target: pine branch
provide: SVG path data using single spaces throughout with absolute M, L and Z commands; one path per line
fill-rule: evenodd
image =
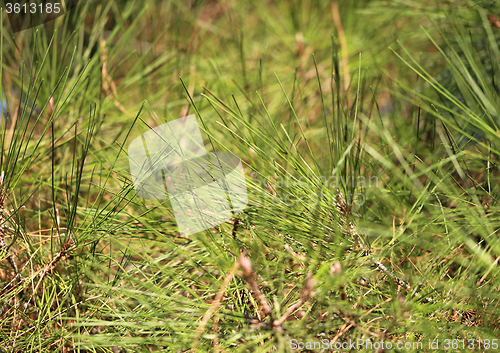
M 337 209 L 339 213 L 343 218 L 343 220 L 346 224 L 345 231 L 352 239 L 358 243 L 358 247 L 366 250 L 363 252 L 363 256 L 368 256 L 372 255 L 371 249 L 370 249 L 363 244 L 361 236 L 359 235 L 353 222 L 350 218 L 350 210 L 348 207 L 344 197 L 338 188 L 337 193 L 338 202 L 334 201 L 334 205 Z M 391 271 L 384 266 L 380 261 L 375 261 L 370 265 L 386 276 L 391 278 L 399 285 L 409 290 L 411 289 L 410 284 L 402 279 L 396 275 Z M 420 292 L 416 292 L 412 295 L 416 297 L 420 296 Z M 434 299 L 427 297 L 424 301 L 430 302 Z

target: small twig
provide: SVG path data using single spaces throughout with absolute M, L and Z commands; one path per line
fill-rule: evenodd
M 352 316 L 348 317 L 340 312 L 339 310 L 334 308 L 333 311 L 336 314 L 345 321 L 343 328 L 341 328 L 339 332 L 332 340 L 332 342 L 335 342 L 341 335 L 347 331 L 352 327 L 356 327 L 368 335 L 378 338 L 380 338 L 380 335 L 370 331 L 371 330 L 364 328 L 362 324 L 358 326 L 356 322 L 353 320 Z M 347 327 L 345 325 L 349 324 Z
M 357 241 L 360 248 L 366 248 L 366 246 L 362 243 L 361 238 L 356 229 L 354 223 L 350 220 L 348 218 L 350 214 L 350 210 L 348 209 L 347 204 L 343 195 L 338 188 L 337 193 L 338 202 L 334 201 L 334 205 L 337 209 L 339 211 L 340 215 L 344 217 L 347 223 L 347 227 L 346 231 L 351 237 Z M 410 285 L 385 267 L 380 261 L 375 261 L 370 265 L 378 270 L 378 271 L 391 278 L 399 285 L 409 290 L 411 289 Z M 368 256 L 372 254 L 370 249 L 366 249 L 362 256 Z M 420 292 L 415 292 L 412 296 L 420 296 Z M 428 302 L 432 301 L 432 298 L 424 298 Z M 402 232 L 402 224 L 399 231 Z
M 499 261 L 500 257 L 500 256 L 497 256 L 497 257 L 493 263 L 491 265 L 487 271 L 478 282 L 477 285 L 478 286 L 482 283 L 491 271 L 492 269 L 496 267 Z
M 56 317 L 61 315 L 66 312 L 82 304 L 90 301 L 96 299 L 103 297 L 103 294 L 85 299 L 73 304 L 67 308 L 59 311 L 60 312 L 53 313 L 46 319 L 38 324 L 39 326 L 35 325 L 25 330 L 19 330 L 18 332 L 20 333 L 18 337 L 25 335 L 27 335 L 32 331 L 37 329 Z M 87 318 L 89 318 L 93 316 L 97 310 L 96 310 L 91 314 L 93 315 L 88 315 Z M 101 307 L 105 306 L 109 302 L 105 302 Z M 12 338 L 5 342 L 12 342 Z
M 299 261 L 302 268 L 304 268 L 304 261 L 307 261 L 306 257 L 303 255 L 297 253 L 293 250 L 289 244 L 285 244 L 284 248 L 295 258 Z
M 381 263 L 379 261 L 375 261 L 371 266 L 375 267 L 381 272 L 387 276 L 391 278 L 399 285 L 408 289 L 409 290 L 411 289 L 410 285 L 395 275 L 390 271 Z
M 294 304 L 278 319 L 273 321 L 273 327 L 282 329 L 281 326 L 286 320 L 292 314 L 297 310 L 308 300 L 312 293 L 312 289 L 314 285 L 314 279 L 310 270 L 307 275 L 307 279 L 305 288 L 301 295 L 300 299 Z
M 500 20 L 493 15 L 492 14 L 488 14 L 487 16 L 491 26 L 495 27 L 500 28 Z
M 384 302 L 379 303 L 373 307 L 369 310 L 362 314 L 359 318 L 360 319 L 369 314 L 375 310 L 382 305 L 389 302 L 393 300 L 393 298 L 391 297 L 383 301 Z
M 338 33 L 340 42 L 342 57 L 341 61 L 341 65 L 344 70 L 344 90 L 347 91 L 349 87 L 350 81 L 350 73 L 348 59 L 348 53 L 347 42 L 345 34 L 340 17 L 338 3 L 334 2 L 331 6 L 333 19 Z
M 245 252 L 240 253 L 239 264 L 243 270 L 243 274 L 245 279 L 249 285 L 251 290 L 253 290 L 257 298 L 263 309 L 263 314 L 264 314 L 263 318 L 269 315 L 272 320 L 272 309 L 271 307 L 260 290 L 254 277 L 252 266 L 250 259 L 246 256 Z
M 331 340 L 332 344 L 336 342 L 341 336 L 351 328 L 355 326 L 355 324 L 351 323 L 348 325 L 345 323 L 334 338 Z
M 56 253 L 52 259 L 49 264 L 45 265 L 44 267 L 39 273 L 40 278 L 38 282 L 33 291 L 33 293 L 37 293 L 36 292 L 43 279 L 47 273 L 54 269 L 58 262 L 69 255 L 69 251 L 74 247 L 75 243 L 70 233 L 70 239 L 66 242 L 58 253 Z
M 236 239 L 236 235 L 238 227 L 238 226 L 240 222 L 238 217 L 235 217 L 234 220 L 232 230 L 232 235 L 233 239 Z
M 308 272 L 307 277 L 306 284 L 299 300 L 295 303 L 282 314 L 280 318 L 276 319 L 273 319 L 272 311 L 271 307 L 258 287 L 253 271 L 251 260 L 247 257 L 245 252 L 241 252 L 239 260 L 239 263 L 243 271 L 243 276 L 249 285 L 250 289 L 254 292 L 257 299 L 263 309 L 263 316 L 261 320 L 254 319 L 250 319 L 250 323 L 256 328 L 265 327 L 270 327 L 274 330 L 279 331 L 283 331 L 282 324 L 311 297 L 314 284 L 314 280 L 310 271 Z M 272 319 L 270 323 L 262 321 L 262 319 L 268 316 Z
M 20 272 L 16 263 L 13 258 L 8 246 L 5 241 L 5 235 L 6 231 L 9 227 L 5 223 L 6 221 L 4 216 L 4 212 L 9 213 L 5 209 L 6 190 L 4 184 L 5 173 L 3 170 L 0 175 L 0 251 L 7 253 L 7 259 L 15 274 L 14 278 L 13 278 L 5 288 L 7 288 L 12 285 L 13 282 L 17 280 L 19 286 L 24 280 L 24 279 Z M 0 308 L 0 316 L 4 313 L 10 303 L 7 303 Z M 24 292 L 21 288 L 20 293 L 21 297 L 24 297 Z
M 118 101 L 118 96 L 115 83 L 110 76 L 107 71 L 107 54 L 106 41 L 103 37 L 100 41 L 101 53 L 100 58 L 102 63 L 102 67 L 103 87 L 106 93 L 111 99 L 117 108 L 118 107 L 125 114 L 130 117 L 134 117 L 134 115 L 127 111 L 123 105 Z
M 229 284 L 232 280 L 236 272 L 240 265 L 240 262 L 237 260 L 226 275 L 222 284 L 212 303 L 200 322 L 194 336 L 192 348 L 194 352 L 199 344 L 199 340 L 209 320 L 213 313 L 217 311 L 219 307 L 225 292 Z

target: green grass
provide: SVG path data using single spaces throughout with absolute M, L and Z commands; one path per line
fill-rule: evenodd
M 340 25 L 333 20 L 331 1 L 232 2 L 198 1 L 144 1 L 85 2 L 64 16 L 35 29 L 13 34 L 3 16 L 0 85 L 9 105 L 9 118 L 2 130 L 0 168 L 3 172 L 0 214 L 6 246 L 2 246 L 0 270 L 0 349 L 11 352 L 292 351 L 292 342 L 346 342 L 358 339 L 391 342 L 395 352 L 397 342 L 421 342 L 424 347 L 413 351 L 429 351 L 428 342 L 439 340 L 439 351 L 465 351 L 461 346 L 445 350 L 445 340 L 475 340 L 476 351 L 498 336 L 499 184 L 498 160 L 500 149 L 498 82 L 500 29 L 494 20 L 500 18 L 497 2 L 393 1 L 339 2 Z M 129 171 L 127 149 L 132 140 L 154 126 L 195 113 L 208 151 L 232 152 L 243 160 L 249 203 L 243 212 L 228 222 L 188 237 L 180 237 L 169 200 L 163 202 L 136 198 Z M 337 188 L 347 201 L 344 205 L 338 197 Z

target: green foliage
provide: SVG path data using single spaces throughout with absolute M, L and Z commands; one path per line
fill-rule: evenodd
M 145 1 L 82 2 L 68 14 L 37 28 L 13 34 L 3 18 L 1 50 L 1 86 L 9 107 L 9 119 L 2 125 L 0 218 L 5 245 L 0 244 L 0 349 L 6 351 L 69 352 L 230 351 L 292 351 L 291 339 L 303 342 L 364 340 L 422 342 L 439 338 L 442 351 L 444 339 L 491 340 L 498 336 L 499 321 L 498 236 L 500 125 L 498 99 L 500 14 L 494 1 L 477 3 L 382 1 L 340 2 L 338 11 L 342 22 L 334 21 L 336 8 L 327 1 L 238 2 L 224 1 Z M 244 211 L 228 222 L 188 237 L 180 237 L 170 203 L 136 198 L 128 167 L 127 146 L 135 137 L 154 126 L 195 113 L 208 150 L 233 152 L 243 160 L 249 201 Z

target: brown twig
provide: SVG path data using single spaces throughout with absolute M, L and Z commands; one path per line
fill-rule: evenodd
M 20 272 L 16 263 L 13 258 L 8 246 L 5 241 L 5 237 L 6 229 L 9 229 L 6 224 L 6 220 L 4 214 L 5 212 L 9 213 L 5 209 L 6 189 L 4 183 L 5 174 L 3 170 L 0 175 L 0 251 L 7 253 L 7 259 L 15 274 L 13 278 L 7 285 L 4 289 L 11 287 L 16 280 L 19 286 L 24 280 L 24 279 Z M 0 308 L 0 315 L 4 313 L 8 305 L 7 303 Z M 24 293 L 22 289 L 20 291 L 20 295 L 24 298 Z
M 344 218 L 343 221 L 347 223 L 346 232 L 348 234 L 355 240 L 358 242 L 359 248 L 364 248 L 366 249 L 363 254 L 363 256 L 367 256 L 371 255 L 371 252 L 362 242 L 361 236 L 359 235 L 353 222 L 348 219 L 350 212 L 344 197 L 342 193 L 337 188 L 337 197 L 338 201 L 334 201 L 334 205 L 337 209 L 342 217 Z M 380 272 L 386 276 L 391 278 L 399 285 L 409 290 L 411 289 L 410 285 L 385 267 L 380 261 L 375 261 L 370 265 L 376 268 Z M 432 298 L 428 297 L 424 299 L 428 302 L 432 302 Z M 412 296 L 418 296 L 421 294 L 419 292 L 415 292 Z M 402 225 L 401 223 L 400 232 L 404 231 L 403 230 Z
M 245 252 L 240 253 L 239 263 L 243 271 L 243 275 L 248 284 L 249 284 L 250 288 L 255 294 L 257 298 L 263 309 L 264 318 L 269 315 L 272 320 L 272 310 L 271 306 L 270 306 L 262 293 L 259 288 L 253 273 L 252 264 L 249 258 L 247 257 Z
M 239 260 L 239 263 L 243 271 L 243 276 L 252 291 L 254 292 L 257 299 L 263 309 L 263 316 L 261 320 L 256 319 L 250 319 L 249 321 L 255 328 L 266 327 L 270 327 L 274 330 L 282 332 L 283 330 L 282 324 L 296 311 L 305 304 L 312 295 L 312 290 L 314 286 L 314 280 L 310 271 L 308 272 L 305 286 L 299 300 L 295 303 L 282 314 L 280 318 L 276 319 L 273 319 L 271 306 L 270 306 L 259 288 L 254 275 L 252 267 L 251 260 L 247 257 L 245 252 L 241 252 Z M 269 316 L 271 320 L 270 322 L 264 322 L 263 319 L 268 316 Z
M 477 285 L 478 287 L 481 284 L 492 270 L 492 269 L 496 267 L 500 259 L 500 256 L 497 256 L 497 257 L 493 263 L 492 263 L 487 271 L 478 282 Z
M 341 60 L 341 65 L 344 70 L 344 90 L 347 91 L 349 87 L 350 81 L 350 73 L 348 59 L 348 53 L 347 42 L 345 34 L 340 17 L 338 3 L 333 1 L 331 9 L 333 18 L 339 37 L 340 42 L 342 59 Z
M 52 259 L 49 264 L 45 265 L 40 271 L 39 274 L 40 278 L 38 282 L 33 291 L 33 293 L 37 293 L 36 292 L 43 279 L 47 273 L 53 270 L 59 261 L 68 256 L 69 256 L 69 251 L 74 247 L 75 243 L 70 233 L 70 237 L 69 239 L 63 246 L 60 251 L 56 253 Z
M 127 111 L 123 106 L 118 100 L 118 96 L 115 83 L 110 76 L 107 71 L 107 55 L 106 40 L 103 38 L 100 40 L 101 52 L 100 58 L 102 63 L 102 67 L 103 87 L 106 93 L 111 99 L 117 108 L 118 107 L 125 114 L 130 117 L 134 117 L 134 115 Z
M 500 28 L 500 20 L 493 15 L 492 14 L 488 14 L 487 16 L 491 26 L 495 27 Z
M 314 285 L 314 279 L 310 270 L 307 275 L 306 285 L 303 291 L 299 300 L 294 304 L 286 311 L 282 315 L 279 319 L 273 321 L 273 327 L 278 328 L 282 330 L 281 326 L 288 318 L 291 315 L 303 305 L 308 300 L 312 293 L 312 289 Z
M 192 348 L 195 352 L 199 344 L 199 340 L 209 320 L 213 313 L 217 311 L 219 307 L 225 292 L 229 284 L 232 280 L 236 272 L 240 265 L 240 262 L 237 260 L 226 275 L 222 284 L 212 303 L 200 322 L 194 336 Z
M 239 223 L 240 223 L 240 221 L 238 217 L 235 217 L 233 221 L 233 225 L 231 234 L 232 234 L 233 239 L 236 239 L 236 235 Z

